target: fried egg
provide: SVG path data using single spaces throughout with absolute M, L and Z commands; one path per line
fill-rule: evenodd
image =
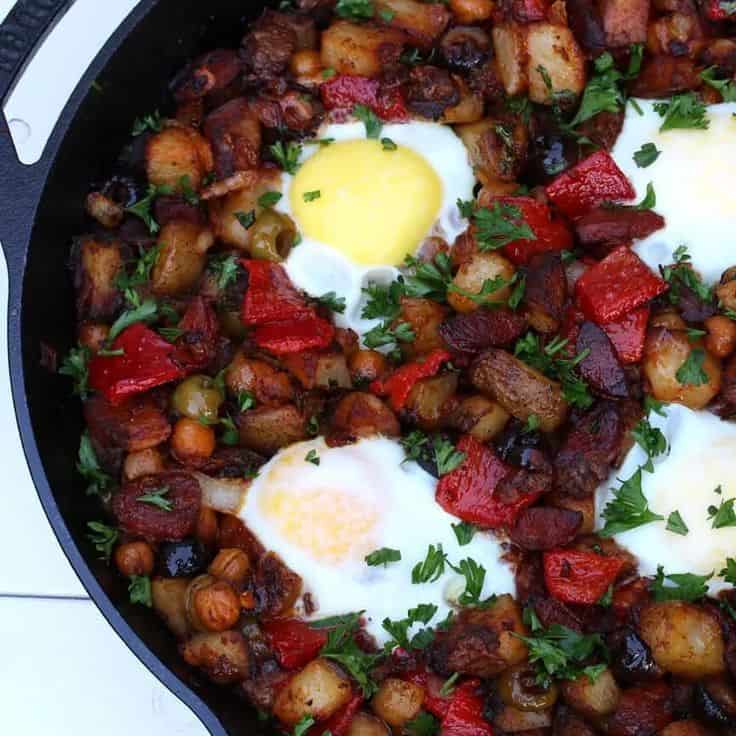
M 712 510 L 736 496 L 736 474 L 733 467 L 736 454 L 736 424 L 721 419 L 706 411 L 694 411 L 677 404 L 664 406 L 665 417 L 652 413 L 649 418 L 650 424 L 660 429 L 667 439 L 669 452 L 654 459 L 654 473 L 642 472 L 642 490 L 651 511 L 662 516 L 663 520 L 650 523 L 616 535 L 616 541 L 638 557 L 641 575 L 656 575 L 658 565 L 662 565 L 665 573 L 715 574 L 709 584 L 711 593 L 716 593 L 725 586 L 719 572 L 725 567 L 726 557 L 736 557 L 736 527 L 713 528 Z M 620 485 L 616 478 L 628 479 L 646 462 L 647 456 L 636 444 L 628 454 L 623 464 L 598 492 L 598 515 L 614 497 L 611 489 Z M 678 511 L 689 531 L 685 536 L 667 530 L 667 519 L 673 511 Z M 599 527 L 603 527 L 604 521 L 599 515 Z
M 429 625 L 442 621 L 465 589 L 465 579 L 447 566 L 435 582 L 412 584 L 412 568 L 426 559 L 429 545 L 439 546 L 454 565 L 470 557 L 487 570 L 481 597 L 515 591 L 512 568 L 501 560 L 501 544 L 488 533 L 477 532 L 468 545 L 460 546 L 451 525 L 460 521 L 443 510 L 435 501 L 436 479 L 414 462 L 405 462 L 405 453 L 397 441 L 381 437 L 367 438 L 348 446 L 329 448 L 322 437 L 292 445 L 277 454 L 261 469 L 247 493 L 239 514 L 245 525 L 303 579 L 303 594 L 308 593 L 316 610 L 305 618 L 313 619 L 365 610 L 366 628 L 381 644 L 391 638 L 380 623 L 386 618 L 398 621 L 419 604 L 434 604 L 439 608 Z M 401 560 L 384 565 L 369 567 L 364 557 L 383 547 L 401 551 Z M 296 613 L 306 615 L 302 602 Z
M 297 287 L 316 297 L 332 292 L 346 301 L 345 312 L 334 315 L 338 326 L 350 328 L 361 334 L 374 327 L 377 321 L 361 318 L 364 301 L 362 290 L 371 282 L 384 285 L 394 280 L 406 256 L 415 254 L 425 237 L 436 235 L 451 243 L 468 226 L 459 213 L 455 202 L 472 198 L 475 179 L 464 144 L 448 126 L 426 122 L 386 125 L 382 128 L 380 139 L 367 139 L 364 123 L 326 125 L 319 140 L 330 142 L 326 145 L 306 143 L 303 147 L 299 168 L 294 176 L 284 174 L 282 197 L 276 208 L 292 217 L 301 235 L 301 243 L 292 250 L 285 264 L 289 277 Z
M 733 265 L 736 234 L 733 227 L 736 202 L 736 102 L 707 106 L 708 129 L 675 129 L 659 132 L 663 119 L 655 110 L 653 101 L 638 100 L 641 116 L 632 105 L 628 105 L 623 129 L 612 152 L 614 159 L 635 187 L 639 201 L 645 196 L 648 183 L 652 182 L 656 195 L 655 210 L 665 218 L 666 227 L 635 243 L 635 251 L 656 272 L 659 266 L 672 263 L 672 253 L 679 245 L 686 245 L 691 256 L 693 265 L 709 283 L 718 280 L 725 269 Z M 632 156 L 646 143 L 653 143 L 660 152 L 654 163 L 643 168 L 638 167 Z

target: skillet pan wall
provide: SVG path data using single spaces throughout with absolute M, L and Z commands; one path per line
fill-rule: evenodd
M 162 107 L 168 82 L 190 57 L 209 48 L 238 45 L 246 21 L 256 16 L 265 3 L 228 0 L 143 0 L 100 52 L 65 108 L 40 162 L 31 168 L 17 163 L 4 119 L 0 133 L 0 234 L 9 268 L 10 292 L 8 335 L 14 402 L 28 464 L 46 512 L 64 550 L 92 598 L 115 629 L 149 669 L 194 710 L 212 733 L 219 736 L 269 733 L 250 707 L 225 689 L 213 685 L 185 668 L 170 634 L 150 610 L 129 604 L 126 584 L 97 558 L 85 535 L 87 521 L 101 517 L 98 500 L 84 496 L 83 485 L 74 468 L 82 422 L 79 400 L 71 395 L 69 381 L 48 372 L 41 364 L 41 344 L 46 343 L 63 354 L 71 345 L 75 331 L 74 298 L 68 261 L 72 238 L 85 230 L 84 201 L 90 182 L 108 175 L 121 148 L 129 141 L 133 118 Z M 41 25 L 70 3 L 56 0 L 17 3 L 15 10 L 35 12 Z M 9 51 L 22 44 L 8 35 L 11 22 L 0 28 L 0 73 L 10 74 L 12 63 L 5 66 Z M 21 42 L 29 42 L 28 35 L 40 35 L 40 26 L 26 34 L 20 28 Z

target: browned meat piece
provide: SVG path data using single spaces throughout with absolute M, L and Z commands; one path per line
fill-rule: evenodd
M 558 332 L 567 298 L 567 280 L 564 267 L 560 256 L 554 253 L 543 253 L 533 257 L 526 268 L 526 288 L 524 294 L 524 302 L 526 306 L 529 323 L 538 331 L 548 334 Z
M 250 476 L 265 463 L 265 459 L 258 454 L 246 448 L 236 447 L 218 447 L 213 454 L 201 468 L 201 472 L 213 477 L 226 478 L 241 478 Z M 233 545 L 223 544 L 220 539 L 220 546 L 225 548 Z
M 649 18 L 650 0 L 600 0 L 599 4 L 607 47 L 627 47 L 634 43 L 644 43 L 647 39 L 647 23 Z
M 487 62 L 482 66 L 472 71 L 469 76 L 469 82 L 471 89 L 481 94 L 487 102 L 495 102 L 502 99 L 505 94 L 503 84 L 499 75 L 496 61 L 492 60 Z
M 398 436 L 400 431 L 398 420 L 392 410 L 378 398 L 372 394 L 360 392 L 348 393 L 337 405 L 333 415 L 333 429 L 337 437 L 352 438 L 365 437 L 380 434 L 387 436 Z
M 728 75 L 733 75 L 736 71 L 736 40 L 728 38 L 719 38 L 708 42 L 700 55 L 700 61 L 705 67 L 716 66 L 721 74 Z
M 645 60 L 639 75 L 633 83 L 630 90 L 632 95 L 645 98 L 658 98 L 669 97 L 677 93 L 700 88 L 702 81 L 699 76 L 698 71 L 693 61 L 687 57 L 655 56 Z
M 264 616 L 276 617 L 285 613 L 292 607 L 301 593 L 302 587 L 302 579 L 284 564 L 275 553 L 268 552 L 259 559 L 256 571 L 255 582 L 255 594 L 257 602 L 257 612 Z
M 447 66 L 455 71 L 468 73 L 482 66 L 492 55 L 491 40 L 487 33 L 477 26 L 456 26 L 447 32 L 443 37 L 440 43 L 440 55 Z
M 613 460 L 617 457 L 622 437 L 621 419 L 618 408 L 611 402 L 601 402 L 578 420 L 568 434 L 554 462 L 556 474 L 556 488 L 562 492 L 574 497 L 586 497 L 592 495 L 599 484 L 608 477 Z
M 592 322 L 586 320 L 581 326 L 576 343 L 576 353 L 580 354 L 585 351 L 589 351 L 588 355 L 578 364 L 578 370 L 582 378 L 598 393 L 613 398 L 626 398 L 630 395 L 624 370 L 619 361 L 616 351 L 607 335 L 599 326 Z
M 177 327 L 184 332 L 176 341 L 176 349 L 172 357 L 181 366 L 190 371 L 205 369 L 215 359 L 218 345 L 219 331 L 219 323 L 213 308 L 203 297 L 197 296 L 190 301 L 186 311 Z
M 672 691 L 670 686 L 663 682 L 659 682 L 623 691 L 619 704 L 614 714 L 608 719 L 608 736 L 653 736 L 664 728 L 673 720 L 672 703 Z
M 261 134 L 260 122 L 256 113 L 249 102 L 243 98 L 238 98 L 228 102 L 210 114 L 205 121 L 204 132 L 212 147 L 216 175 L 221 179 L 232 176 L 239 171 L 257 168 L 260 156 Z
M 623 127 L 624 119 L 625 116 L 623 111 L 617 112 L 604 112 L 599 113 L 583 123 L 579 129 L 580 133 L 590 139 L 595 146 L 608 150 L 612 149 Z
M 526 320 L 520 315 L 507 309 L 489 310 L 480 309 L 469 313 L 459 314 L 443 323 L 440 327 L 440 335 L 449 348 L 454 352 L 469 357 L 474 356 L 489 347 L 500 347 L 508 345 L 517 339 L 522 333 L 526 327 Z
M 412 67 L 406 89 L 406 100 L 408 108 L 416 114 L 429 119 L 438 120 L 447 109 L 456 105 L 460 102 L 460 92 L 448 71 L 428 65 Z
M 546 595 L 546 589 L 541 555 L 534 553 L 522 553 L 516 562 L 515 571 L 515 580 L 517 595 L 517 599 L 526 607 L 532 600 L 541 598 Z
M 113 318 L 122 304 L 122 296 L 116 285 L 115 281 L 123 266 L 124 261 L 121 244 L 116 241 L 104 241 L 85 238 L 78 245 L 75 251 L 75 281 L 77 314 L 80 319 L 105 320 Z
M 243 56 L 247 70 L 255 76 L 260 78 L 277 77 L 285 72 L 291 57 L 298 47 L 298 39 L 295 29 L 283 21 L 283 15 L 267 9 L 243 39 L 242 46 Z
M 155 541 L 180 540 L 192 533 L 197 520 L 201 503 L 201 491 L 198 481 L 187 472 L 171 471 L 141 478 L 123 485 L 112 497 L 112 511 L 121 527 L 126 531 Z M 139 499 L 158 491 L 161 499 L 166 501 L 166 509 Z
M 534 551 L 551 549 L 569 544 L 575 537 L 583 519 L 581 512 L 564 509 L 549 507 L 533 507 L 525 510 L 519 517 L 510 534 L 511 541 L 515 544 L 526 550 Z
M 736 414 L 736 356 L 732 356 L 725 364 L 722 374 L 720 391 L 709 408 L 720 417 L 727 418 Z
M 582 618 L 567 605 L 553 598 L 548 597 L 544 597 L 533 601 L 534 610 L 542 625 L 546 628 L 556 624 L 563 626 L 576 631 L 582 632 L 584 628 Z
M 164 195 L 166 196 L 157 197 L 154 203 L 154 218 L 161 228 L 174 221 L 183 221 L 195 225 L 206 225 L 206 219 L 202 211 L 199 206 L 188 203 L 183 197 L 175 195 Z
M 630 242 L 634 239 L 643 238 L 664 227 L 665 221 L 662 216 L 650 210 L 619 209 L 613 208 L 597 208 L 584 215 L 575 222 L 575 228 L 578 239 L 583 247 L 598 246 L 604 246 L 606 251 L 617 245 Z M 606 253 L 597 250 L 596 255 Z
M 552 736 L 595 736 L 596 731 L 571 709 L 564 705 L 559 705 L 556 711 L 552 729 Z
M 177 102 L 187 102 L 200 99 L 210 93 L 224 89 L 233 82 L 242 70 L 242 62 L 236 51 L 228 49 L 216 49 L 201 56 L 184 69 L 174 80 L 172 84 L 174 97 Z
M 478 677 L 491 677 L 507 667 L 499 654 L 499 641 L 496 632 L 481 625 L 466 623 L 468 624 L 453 626 L 450 632 L 438 641 L 432 652 L 432 666 L 442 674 L 455 672 Z
M 294 131 L 303 132 L 311 130 L 317 127 L 323 118 L 323 110 L 319 102 L 314 98 L 296 90 L 290 90 L 281 95 L 278 102 L 285 127 Z
M 223 514 L 220 519 L 218 544 L 221 549 L 232 548 L 240 549 L 246 553 L 251 561 L 258 560 L 265 552 L 264 548 L 256 538 L 247 528 L 237 516 L 227 514 Z
M 588 52 L 594 53 L 604 50 L 606 45 L 603 23 L 599 12 L 593 0 L 565 0 L 568 23 L 579 44 Z

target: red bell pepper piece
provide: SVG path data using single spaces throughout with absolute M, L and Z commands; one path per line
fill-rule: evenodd
M 172 359 L 175 347 L 141 322 L 132 325 L 123 331 L 112 343 L 111 350 L 116 351 L 122 350 L 124 354 L 111 356 L 96 356 L 89 361 L 89 382 L 91 387 L 103 395 L 110 404 L 118 405 L 126 398 L 185 376 L 186 370 Z
M 311 316 L 314 311 L 292 284 L 286 272 L 281 265 L 266 260 L 242 260 L 242 264 L 249 274 L 248 288 L 246 292 L 242 310 L 242 320 L 248 326 L 262 325 L 267 323 L 294 320 Z
M 602 325 L 602 328 L 611 341 L 622 364 L 631 364 L 640 362 L 643 356 L 646 333 L 650 311 L 649 307 L 645 306 L 634 310 L 617 321 Z
M 285 619 L 265 622 L 261 626 L 271 648 L 274 652 L 280 665 L 286 669 L 294 669 L 302 667 L 315 658 L 327 641 L 327 634 L 323 631 L 310 628 L 305 622 L 295 619 Z
M 706 16 L 709 20 L 717 22 L 727 20 L 732 20 L 736 19 L 736 9 L 726 1 L 722 0 L 706 0 L 703 4 L 703 9 Z
M 445 717 L 449 708 L 451 700 L 449 695 L 441 695 L 440 691 L 445 681 L 437 675 L 424 668 L 407 673 L 405 677 L 408 681 L 423 688 L 425 691 L 422 707 L 432 714 L 441 719 Z
M 406 106 L 405 99 L 399 87 L 388 87 L 381 85 L 378 92 L 376 103 L 373 109 L 377 116 L 385 121 L 392 122 L 406 122 L 410 117 Z
M 348 703 L 326 720 L 315 725 L 308 731 L 308 736 L 322 736 L 326 733 L 336 736 L 346 736 L 353 719 L 363 703 L 364 699 L 361 694 L 354 694 L 352 698 Z
M 440 478 L 436 490 L 436 500 L 445 511 L 466 521 L 485 527 L 496 528 L 504 526 L 512 526 L 519 514 L 539 497 L 539 493 L 521 494 L 516 500 L 509 502 L 497 497 L 495 491 L 498 484 L 512 470 L 492 450 L 469 435 L 464 435 L 458 443 L 456 448 L 467 456 L 459 467 Z
M 422 362 L 414 362 L 406 364 L 400 367 L 384 380 L 374 380 L 369 387 L 370 391 L 377 395 L 389 397 L 389 402 L 394 410 L 398 411 L 404 407 L 414 385 L 421 379 L 433 376 L 438 372 L 442 364 L 451 358 L 450 352 L 436 348 L 426 356 Z
M 456 687 L 446 715 L 441 722 L 440 736 L 493 736 L 493 730 L 491 726 L 483 717 L 484 702 L 479 692 L 480 680 L 470 680 Z
M 513 0 L 512 5 L 512 14 L 514 19 L 522 23 L 526 23 L 545 20 L 547 11 L 547 4 L 542 0 Z
M 544 553 L 543 560 L 545 583 L 550 594 L 555 598 L 566 603 L 591 605 L 599 601 L 616 579 L 625 563 L 620 558 L 603 556 L 593 552 L 570 550 L 553 550 Z
M 190 372 L 206 368 L 215 356 L 218 347 L 219 325 L 215 311 L 209 303 L 199 296 L 192 299 L 177 327 L 184 332 L 176 342 L 176 349 L 173 357 L 175 362 Z
M 331 323 L 313 313 L 305 317 L 289 321 L 273 322 L 257 327 L 253 335 L 254 342 L 260 347 L 273 353 L 279 355 L 326 348 L 332 343 L 335 333 L 335 328 Z
M 359 76 L 340 75 L 325 82 L 320 86 L 320 95 L 325 108 L 331 111 L 342 111 L 350 114 L 356 104 L 361 104 L 371 108 L 376 115 L 386 121 L 403 121 L 409 118 L 403 95 L 398 87 L 385 87 L 376 80 Z
M 637 195 L 630 182 L 606 150 L 599 150 L 581 161 L 573 167 L 556 177 L 546 188 L 547 196 L 558 209 L 570 218 L 578 217 L 605 201 L 631 200 Z
M 567 225 L 561 221 L 553 218 L 550 208 L 546 205 L 537 201 L 530 197 L 501 197 L 496 201 L 516 207 L 521 211 L 522 217 L 534 233 L 537 239 L 520 239 L 508 244 L 504 248 L 505 255 L 517 265 L 525 265 L 534 256 L 540 253 L 551 251 L 556 252 L 571 248 L 573 241 L 571 232 Z
M 601 261 L 588 269 L 576 282 L 575 290 L 578 303 L 587 318 L 601 325 L 617 321 L 635 309 L 642 306 L 668 289 L 667 283 L 651 271 L 647 265 L 626 245 L 621 245 Z

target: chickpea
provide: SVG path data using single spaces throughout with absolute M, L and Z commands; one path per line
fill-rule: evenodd
M 469 261 L 461 265 L 448 291 L 448 301 L 451 307 L 459 312 L 471 312 L 477 310 L 481 305 L 505 302 L 509 297 L 511 289 L 509 284 L 515 273 L 514 265 L 499 253 L 487 252 L 474 254 Z M 481 298 L 471 298 L 465 294 L 476 295 L 480 294 L 485 284 L 500 277 L 508 283 Z M 461 292 L 452 289 L 462 290 Z
M 716 294 L 721 305 L 726 308 L 736 310 L 736 279 L 725 283 L 723 283 L 716 288 Z
M 232 548 L 220 550 L 210 565 L 208 570 L 211 575 L 228 583 L 235 589 L 241 589 L 245 583 L 250 572 L 250 561 L 246 553 L 239 549 Z
M 213 379 L 205 375 L 193 375 L 181 382 L 174 391 L 171 401 L 173 409 L 183 416 L 193 419 L 203 418 L 209 420 L 213 420 L 217 418 L 220 406 L 224 400 L 223 394 L 217 387 Z
M 201 506 L 195 529 L 195 536 L 199 541 L 208 546 L 213 546 L 216 544 L 219 532 L 219 524 L 217 514 L 213 509 L 203 506 Z
M 80 326 L 79 331 L 78 338 L 80 345 L 86 347 L 94 353 L 98 352 L 102 347 L 108 336 L 110 327 L 104 324 L 85 322 Z
M 663 327 L 672 330 L 686 330 L 687 326 L 683 319 L 675 311 L 667 310 L 656 314 L 651 317 L 649 325 L 651 327 Z
M 240 615 L 240 602 L 238 596 L 229 584 L 223 581 L 218 581 L 208 574 L 194 578 L 187 591 L 187 613 L 191 623 L 194 628 L 201 631 L 226 631 L 235 625 Z
M 211 456 L 216 446 L 216 441 L 214 429 L 190 418 L 182 418 L 175 423 L 171 439 L 171 447 L 173 452 L 179 460 L 194 462 L 205 460 Z
M 161 453 L 157 448 L 153 447 L 138 451 L 129 453 L 126 457 L 123 467 L 123 478 L 129 482 L 138 478 L 163 472 L 164 468 L 164 462 Z
M 505 705 L 527 712 L 544 710 L 553 706 L 558 697 L 558 688 L 553 682 L 549 688 L 543 688 L 536 683 L 536 674 L 533 668 L 526 662 L 506 669 L 497 682 L 497 689 L 500 696 Z
M 387 373 L 389 369 L 388 362 L 385 356 L 374 350 L 359 350 L 350 358 L 349 365 L 352 381 L 357 384 L 366 384 L 383 376 Z
M 489 19 L 494 8 L 494 4 L 492 0 L 449 0 L 449 6 L 456 19 L 460 23 L 467 23 L 467 24 L 485 21 Z
M 719 358 L 724 358 L 730 355 L 736 347 L 736 323 L 727 317 L 722 315 L 716 315 L 705 320 L 705 326 L 708 330 L 708 334 L 705 338 L 705 346 L 708 351 Z
M 153 571 L 155 559 L 153 550 L 149 544 L 143 541 L 136 541 L 119 545 L 115 550 L 114 559 L 116 565 L 121 574 L 127 577 L 149 575 Z
M 279 262 L 287 257 L 294 243 L 296 235 L 296 227 L 290 218 L 271 209 L 265 209 L 258 216 L 250 231 L 250 256 L 255 259 Z
M 314 50 L 306 49 L 295 52 L 292 56 L 290 62 L 290 70 L 295 77 L 311 77 L 316 75 L 322 70 L 322 66 L 320 53 Z

